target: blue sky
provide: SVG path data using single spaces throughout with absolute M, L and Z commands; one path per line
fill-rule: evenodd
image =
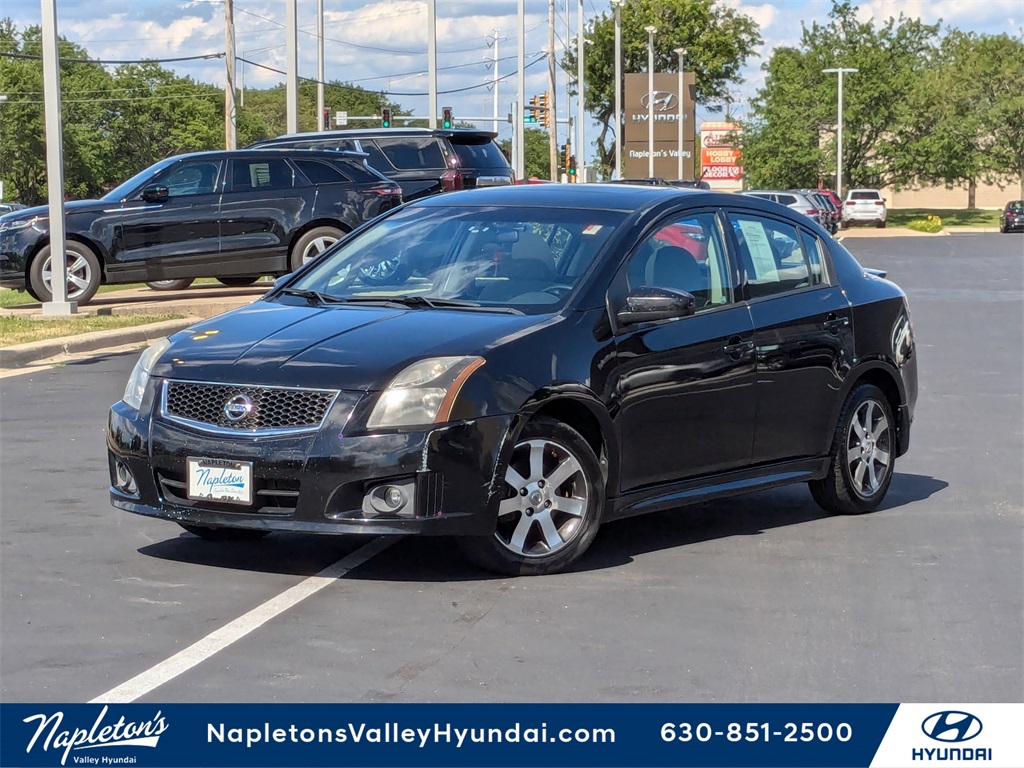
M 353 82 L 368 89 L 389 91 L 397 102 L 419 114 L 426 114 L 427 97 L 397 94 L 419 94 L 427 92 L 426 7 L 422 0 L 325 0 L 326 78 Z M 92 56 L 105 59 L 171 58 L 224 51 L 223 0 L 57 0 L 58 28 L 63 35 L 85 46 Z M 497 30 L 499 76 L 513 72 L 516 61 L 516 0 L 436 0 L 438 53 L 439 91 L 480 87 L 439 97 L 443 105 L 452 105 L 456 116 L 488 117 L 493 111 L 493 92 L 483 85 L 493 77 L 488 65 L 494 53 L 488 42 Z M 902 14 L 975 32 L 1020 34 L 1024 24 L 1023 0 L 861 0 L 856 3 L 863 18 L 884 19 Z M 760 66 L 775 46 L 798 43 L 802 24 L 824 20 L 830 7 L 828 0 L 777 0 L 773 2 L 722 1 L 752 16 L 760 25 L 765 44 L 743 73 L 747 82 L 738 88 L 742 99 L 751 95 L 761 82 Z M 279 69 L 285 68 L 285 0 L 235 0 L 236 50 L 247 59 Z M 316 0 L 298 0 L 300 75 L 316 76 Z M 526 0 L 526 62 L 540 57 L 547 47 L 547 0 Z M 0 16 L 10 16 L 19 27 L 40 23 L 40 0 L 0 0 Z M 203 81 L 222 84 L 225 78 L 222 59 L 174 65 L 177 71 Z M 556 0 L 557 51 L 575 33 L 577 0 L 568 1 L 571 31 L 566 37 L 565 0 Z M 283 76 L 245 65 L 241 74 L 247 86 L 266 86 L 283 81 Z M 542 62 L 527 70 L 527 96 L 547 90 L 547 68 Z M 499 114 L 504 117 L 514 96 L 514 76 L 499 84 Z M 608 0 L 583 0 L 586 17 L 608 11 Z M 697 118 L 716 118 L 699 106 Z M 498 125 L 503 137 L 510 131 L 506 122 Z M 559 100 L 559 114 L 564 116 L 565 98 Z M 588 129 L 588 139 L 596 136 L 596 127 Z

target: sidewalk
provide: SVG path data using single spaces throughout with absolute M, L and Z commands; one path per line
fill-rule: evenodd
M 195 285 L 184 291 L 156 292 L 146 288 L 99 293 L 89 304 L 79 308 L 79 315 L 183 315 L 182 319 L 112 330 L 89 333 L 16 345 L 0 349 L 0 371 L 16 369 L 56 357 L 149 342 L 186 328 L 196 322 L 250 303 L 270 289 L 271 283 L 260 283 L 248 288 L 230 288 L 215 284 Z M 45 323 L 39 303 L 0 309 L 0 316 L 35 318 Z
M 998 227 L 944 227 L 939 233 L 928 233 L 912 230 L 905 227 L 893 227 L 879 228 L 869 225 L 861 225 L 839 230 L 833 237 L 837 239 L 843 238 L 900 237 L 937 237 L 955 234 L 971 234 L 998 233 Z

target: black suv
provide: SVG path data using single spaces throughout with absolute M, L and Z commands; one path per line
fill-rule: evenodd
M 146 169 L 97 200 L 68 202 L 65 207 L 67 239 L 67 298 L 83 304 L 91 299 L 101 283 L 149 282 L 156 289 L 185 288 L 197 277 L 215 277 L 227 285 L 249 285 L 265 274 L 280 275 L 296 269 L 356 226 L 402 203 L 401 188 L 367 165 L 363 155 L 271 149 L 195 153 L 168 158 Z M 0 286 L 28 290 L 35 298 L 46 301 L 51 297 L 51 277 L 48 208 L 43 205 L 0 216 Z
M 409 201 L 438 193 L 478 187 L 510 185 L 514 183 L 514 174 L 507 159 L 495 141 L 496 134 L 487 131 L 457 129 L 439 130 L 412 128 L 381 128 L 294 134 L 256 142 L 252 148 L 279 147 L 361 151 L 366 153 L 368 164 L 401 185 L 404 200 Z

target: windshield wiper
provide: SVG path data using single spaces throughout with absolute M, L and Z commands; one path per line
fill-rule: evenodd
M 314 290 L 286 287 L 280 290 L 280 293 L 297 296 L 306 299 L 310 304 L 316 305 L 339 303 L 346 300 L 319 292 Z
M 449 299 L 416 295 L 399 295 L 397 296 L 355 296 L 342 299 L 342 301 L 356 303 L 380 303 L 400 305 L 412 308 L 452 308 L 491 312 L 497 312 L 520 315 L 524 314 L 519 310 L 511 307 L 497 306 L 486 306 L 477 302 L 455 299 Z

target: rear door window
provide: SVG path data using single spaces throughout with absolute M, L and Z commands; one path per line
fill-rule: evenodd
M 308 180 L 314 185 L 345 182 L 350 180 L 337 168 L 327 163 L 311 160 L 296 160 L 295 163 Z
M 452 145 L 461 167 L 467 168 L 490 169 L 499 169 L 507 172 L 510 166 L 500 149 L 492 140 L 484 143 L 460 143 L 453 137 Z
M 444 155 L 438 140 L 431 137 L 408 137 L 406 138 L 382 138 L 375 141 L 377 146 L 387 160 L 395 169 L 402 170 L 437 169 L 444 170 L 446 166 Z
M 817 276 L 812 277 L 804 245 L 796 228 L 787 223 L 746 213 L 730 213 L 729 216 L 738 246 L 740 261 L 746 273 L 749 292 L 752 299 L 773 295 L 811 286 L 821 282 L 820 259 Z
M 251 159 L 236 159 L 231 162 L 231 173 L 232 191 L 269 190 L 290 189 L 296 185 L 296 174 L 292 167 L 283 158 L 253 158 Z

